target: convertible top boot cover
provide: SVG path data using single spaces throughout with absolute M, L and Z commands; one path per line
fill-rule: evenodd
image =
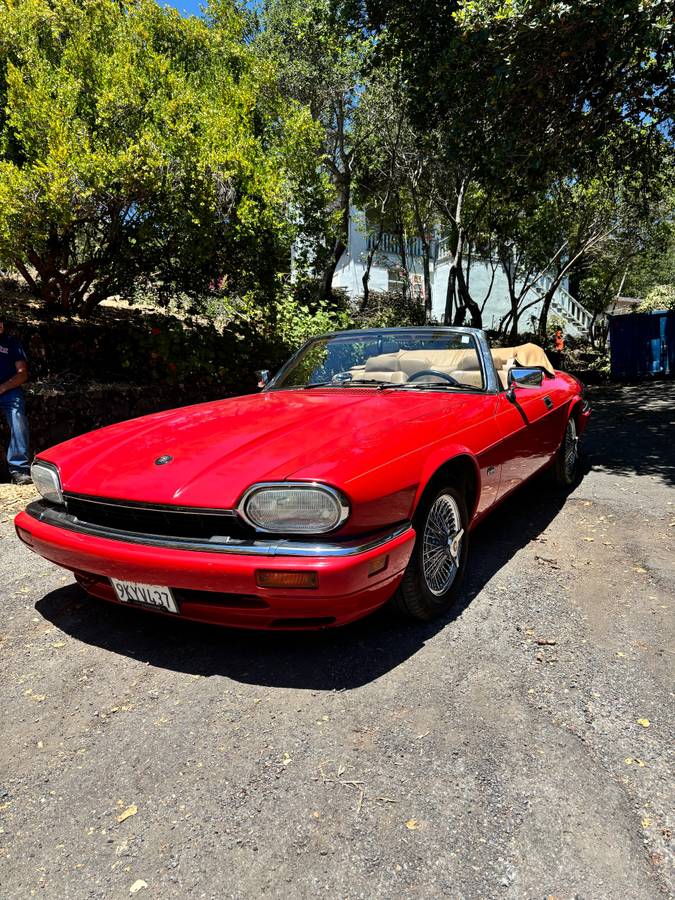
M 540 367 L 553 376 L 555 371 L 553 366 L 544 350 L 534 343 L 525 343 L 525 344 L 513 347 L 507 347 L 491 348 L 491 354 L 498 371 L 505 368 L 512 359 L 514 364 L 525 367 Z

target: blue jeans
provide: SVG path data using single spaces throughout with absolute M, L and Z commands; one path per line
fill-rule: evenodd
M 25 401 L 23 392 L 20 388 L 16 388 L 0 395 L 0 409 L 4 414 L 10 430 L 10 440 L 7 452 L 7 461 L 10 473 L 29 473 L 30 469 L 29 454 L 29 430 L 25 407 Z

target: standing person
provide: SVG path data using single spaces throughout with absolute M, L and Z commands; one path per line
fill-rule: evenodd
M 556 327 L 554 332 L 553 339 L 554 348 L 550 354 L 551 361 L 556 369 L 561 369 L 563 365 L 563 354 L 565 347 L 565 342 L 563 332 L 560 327 Z
M 10 432 L 10 440 L 7 452 L 7 460 L 12 482 L 20 485 L 31 484 L 29 456 L 29 431 L 23 391 L 21 387 L 28 379 L 28 368 L 26 354 L 19 340 L 7 333 L 4 317 L 0 310 L 0 409 L 6 418 Z

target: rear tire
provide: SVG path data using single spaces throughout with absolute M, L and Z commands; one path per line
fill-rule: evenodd
M 406 618 L 421 621 L 428 621 L 449 612 L 457 602 L 468 553 L 468 516 L 464 496 L 455 486 L 445 485 L 432 494 L 415 516 L 414 524 L 417 535 L 415 545 L 401 583 L 390 604 L 394 611 Z
M 578 479 L 580 466 L 579 453 L 579 442 L 575 419 L 571 416 L 567 423 L 561 444 L 558 451 L 555 463 L 552 470 L 555 483 L 562 488 L 568 488 L 574 485 Z

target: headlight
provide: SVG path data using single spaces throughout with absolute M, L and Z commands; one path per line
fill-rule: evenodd
M 55 504 L 63 504 L 63 496 L 58 468 L 54 465 L 45 461 L 37 460 L 31 465 L 31 476 L 35 486 L 44 499 Z
M 343 523 L 349 515 L 349 504 L 342 494 L 335 489 L 327 486 L 309 483 L 284 482 L 255 485 L 246 492 L 238 509 L 245 520 L 261 531 L 283 533 L 319 534 L 333 530 Z

